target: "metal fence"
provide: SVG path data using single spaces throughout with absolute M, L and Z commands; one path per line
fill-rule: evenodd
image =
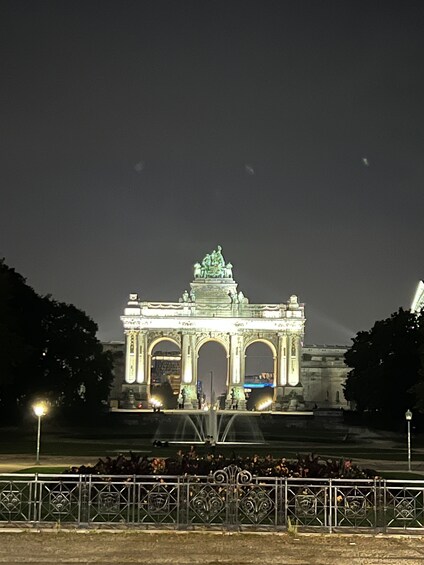
M 271 477 L 255 477 L 233 465 L 208 476 L 138 476 L 38 475 L 0 474 L 0 526 L 50 526 L 60 524 L 65 527 L 94 527 L 186 529 L 288 530 L 311 531 L 416 531 L 422 534 L 424 526 L 424 481 L 323 479 L 287 479 Z

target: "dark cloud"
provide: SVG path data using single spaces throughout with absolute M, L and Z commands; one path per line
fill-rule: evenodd
M 421 212 L 424 203 L 422 146 L 424 81 L 422 69 L 424 8 L 422 2 L 208 1 L 99 1 L 83 2 L 3 2 L 1 8 L 2 36 L 1 83 L 0 252 L 38 290 L 83 307 L 99 324 L 102 338 L 122 338 L 119 316 L 130 291 L 138 291 L 146 299 L 176 300 L 192 278 L 192 264 L 220 243 L 242 290 L 254 302 L 280 302 L 295 292 L 306 305 L 308 342 L 347 342 L 350 335 L 411 301 L 416 281 L 423 276 L 419 248 L 422 237 Z

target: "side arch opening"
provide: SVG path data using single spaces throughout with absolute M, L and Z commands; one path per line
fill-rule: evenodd
M 245 387 L 247 399 L 246 406 L 248 410 L 261 409 L 261 407 L 272 403 L 274 392 L 276 365 L 276 352 L 273 344 L 265 340 L 256 340 L 249 343 L 245 350 Z
M 181 350 L 179 345 L 175 340 L 163 337 L 152 343 L 149 349 L 148 363 L 149 367 L 150 397 L 158 400 L 164 408 L 173 409 L 177 407 L 177 398 L 179 393 L 181 382 Z

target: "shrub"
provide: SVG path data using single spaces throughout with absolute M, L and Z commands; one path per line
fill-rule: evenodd
M 128 456 L 121 454 L 114 458 L 108 457 L 101 459 L 93 466 L 72 467 L 67 473 L 102 475 L 170 475 L 178 476 L 185 475 L 209 475 L 232 464 L 250 472 L 253 476 L 266 477 L 299 478 L 336 478 L 363 479 L 376 477 L 377 473 L 373 470 L 360 468 L 349 460 L 342 459 L 324 458 L 314 454 L 300 455 L 294 460 L 268 455 L 264 457 L 257 455 L 250 457 L 240 457 L 234 454 L 230 457 L 211 453 L 199 456 L 193 447 L 187 452 L 178 451 L 175 457 L 167 458 L 154 457 L 150 458 L 130 452 Z

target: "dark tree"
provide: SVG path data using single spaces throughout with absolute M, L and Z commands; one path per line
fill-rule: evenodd
M 37 370 L 38 363 L 43 347 L 41 325 L 44 305 L 39 296 L 26 284 L 25 279 L 14 270 L 6 265 L 4 260 L 0 260 L 0 400 L 1 416 L 6 419 L 15 414 L 21 398 L 25 393 L 31 380 L 38 377 Z
M 97 325 L 83 312 L 72 305 L 62 303 L 47 299 L 45 314 L 43 320 L 43 338 L 44 348 L 41 359 L 41 376 L 39 387 L 45 390 L 46 394 L 50 395 L 59 406 L 68 411 L 98 411 L 107 400 L 112 380 L 112 354 L 108 352 L 103 352 L 102 345 L 96 337 Z
M 0 266 L 0 343 L 2 344 L 0 358 L 0 408 L 2 417 L 10 417 L 16 415 L 16 411 L 37 397 L 46 398 L 63 413 L 83 414 L 85 412 L 94 414 L 100 410 L 107 399 L 112 379 L 112 355 L 108 352 L 103 352 L 101 344 L 96 337 L 97 325 L 83 312 L 74 306 L 54 301 L 48 296 L 42 297 L 26 284 L 25 279 L 1 261 Z
M 353 340 L 352 347 L 345 353 L 345 362 L 351 368 L 345 384 L 345 395 L 347 399 L 354 402 L 359 411 L 368 411 L 381 414 L 385 418 L 396 420 L 402 417 L 407 409 L 417 407 L 420 401 L 422 376 L 421 363 L 424 343 L 423 316 L 400 309 L 387 319 L 376 322 L 371 330 L 359 332 Z

